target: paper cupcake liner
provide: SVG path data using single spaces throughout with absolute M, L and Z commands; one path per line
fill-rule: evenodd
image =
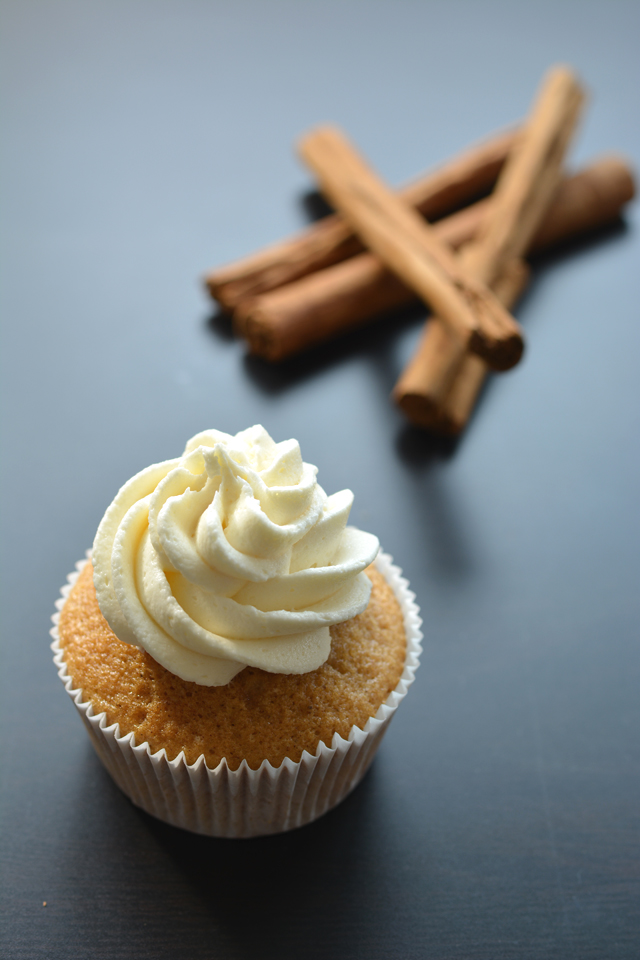
M 136 745 L 134 733 L 121 736 L 118 723 L 108 724 L 106 712 L 95 713 L 91 704 L 83 700 L 82 690 L 74 688 L 59 645 L 58 623 L 60 611 L 87 560 L 80 561 L 62 589 L 52 630 L 54 659 L 58 672 L 84 723 L 96 752 L 118 786 L 137 806 L 163 821 L 199 834 L 230 838 L 244 838 L 284 832 L 312 822 L 343 800 L 355 787 L 366 773 L 393 715 L 414 679 L 422 649 L 419 610 L 407 580 L 388 554 L 380 553 L 375 564 L 394 591 L 403 611 L 407 648 L 404 670 L 396 688 L 362 729 L 354 725 L 346 739 L 335 733 L 330 747 L 321 742 L 313 755 L 305 750 L 299 763 L 286 759 L 276 768 L 266 759 L 257 770 L 252 770 L 244 760 L 237 770 L 230 770 L 224 758 L 215 769 L 209 769 L 202 755 L 194 764 L 187 764 L 183 753 L 169 761 L 164 748 L 153 754 L 147 742 Z

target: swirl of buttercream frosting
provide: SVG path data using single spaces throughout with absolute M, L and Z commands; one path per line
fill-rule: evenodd
M 270 672 L 291 674 L 310 672 L 325 663 L 330 651 L 330 626 L 351 618 L 366 609 L 372 585 L 363 570 L 374 560 L 379 548 L 377 537 L 346 525 L 354 496 L 348 489 L 328 497 L 316 480 L 317 468 L 302 461 L 299 445 L 294 439 L 276 444 L 259 424 L 233 436 L 213 429 L 198 434 L 188 442 L 182 457 L 150 466 L 133 477 L 120 490 L 100 523 L 93 546 L 94 580 L 100 609 L 118 639 L 145 649 L 156 661 L 183 679 L 206 685 L 224 685 L 248 664 Z

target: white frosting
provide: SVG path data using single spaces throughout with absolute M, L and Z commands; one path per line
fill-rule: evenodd
M 372 585 L 363 571 L 378 553 L 378 538 L 346 525 L 354 495 L 347 489 L 328 497 L 316 481 L 317 468 L 302 461 L 298 442 L 291 440 L 276 444 L 260 425 L 232 436 L 213 429 L 196 435 L 187 444 L 182 458 L 166 461 L 143 470 L 122 487 L 100 523 L 93 547 L 94 580 L 101 612 L 119 639 L 145 649 L 153 658 L 179 677 L 205 685 L 224 685 L 247 665 L 282 674 L 309 673 L 326 661 L 330 651 L 329 626 L 351 618 L 366 609 Z

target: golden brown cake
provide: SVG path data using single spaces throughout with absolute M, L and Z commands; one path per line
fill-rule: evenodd
M 373 584 L 370 602 L 362 614 L 331 627 L 331 651 L 328 659 L 320 668 L 304 674 L 275 674 L 248 666 L 224 686 L 206 686 L 184 680 L 164 668 L 145 651 L 117 639 L 98 608 L 91 565 L 86 564 L 61 613 L 59 624 L 60 645 L 74 686 L 82 690 L 84 701 L 90 701 L 96 713 L 105 712 L 110 723 L 119 722 L 121 735 L 133 732 L 138 745 L 147 741 L 152 753 L 164 748 L 170 761 L 183 750 L 188 763 L 193 763 L 203 754 L 208 767 L 213 770 L 224 757 L 233 771 L 245 760 L 255 770 L 265 758 L 277 767 L 286 756 L 297 763 L 305 749 L 313 754 L 321 740 L 329 747 L 335 732 L 346 738 L 353 724 L 362 728 L 397 685 L 404 668 L 406 643 L 402 611 L 391 587 L 373 566 L 366 570 Z
M 250 837 L 282 832 L 309 823 L 339 803 L 362 779 L 398 706 L 414 677 L 420 650 L 419 612 L 406 580 L 379 547 L 377 536 L 347 524 L 354 494 L 347 489 L 328 495 L 316 480 L 317 468 L 303 461 L 297 440 L 274 441 L 260 424 L 231 435 L 213 428 L 189 439 L 181 456 L 145 467 L 122 486 L 103 516 L 93 543 L 91 561 L 63 592 L 65 600 L 54 620 L 54 660 L 102 762 L 121 789 L 139 807 L 173 825 L 211 836 Z

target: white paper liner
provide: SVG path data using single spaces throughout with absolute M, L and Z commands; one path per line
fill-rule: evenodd
M 92 705 L 83 701 L 82 690 L 73 688 L 59 644 L 58 626 L 59 613 L 87 560 L 79 561 L 56 602 L 57 613 L 53 615 L 52 648 L 58 672 L 84 723 L 97 754 L 117 784 L 133 803 L 163 821 L 199 834 L 230 838 L 244 838 L 284 832 L 310 823 L 335 806 L 351 792 L 366 773 L 394 713 L 414 679 L 422 650 L 419 609 L 408 583 L 389 555 L 381 552 L 374 563 L 392 588 L 402 608 L 407 641 L 405 667 L 396 688 L 362 729 L 354 725 L 346 740 L 336 733 L 329 748 L 321 741 L 313 756 L 305 750 L 298 763 L 286 758 L 277 769 L 265 759 L 258 770 L 252 770 L 244 760 L 236 771 L 230 770 L 224 758 L 214 770 L 207 767 L 203 756 L 189 766 L 182 752 L 173 760 L 169 760 L 164 749 L 152 754 L 147 742 L 136 745 L 134 733 L 121 736 L 118 723 L 108 725 L 106 713 L 94 713 Z

